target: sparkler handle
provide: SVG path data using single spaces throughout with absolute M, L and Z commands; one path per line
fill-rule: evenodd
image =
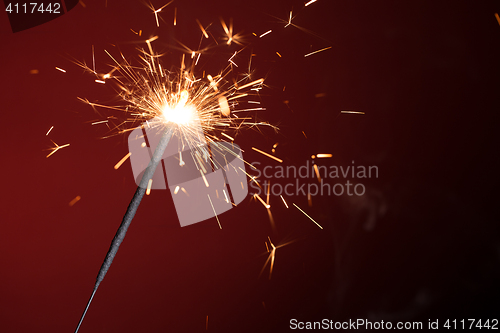
M 96 285 L 99 285 L 104 278 L 117 252 L 120 245 L 123 240 L 141 201 L 146 191 L 149 180 L 152 178 L 164 152 L 173 133 L 173 126 L 168 126 L 161 138 L 139 184 L 139 185 L 128 207 L 121 224 L 114 237 L 96 279 Z
M 171 137 L 174 130 L 174 126 L 167 126 L 167 127 L 147 167 L 136 191 L 128 207 L 121 224 L 115 235 L 97 276 L 93 291 L 75 331 L 77 333 L 81 325 L 100 283 L 101 283 L 111 265 L 120 245 L 123 240 L 142 199 L 146 191 L 149 180 L 152 178 Z

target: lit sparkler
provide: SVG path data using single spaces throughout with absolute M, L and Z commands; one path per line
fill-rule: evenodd
M 152 183 L 152 177 L 172 136 L 177 135 L 182 147 L 189 147 L 198 158 L 198 166 L 207 188 L 209 185 L 204 175 L 206 171 L 201 156 L 211 156 L 204 143 L 208 141 L 213 149 L 225 149 L 216 143 L 221 139 L 216 135 L 229 128 L 238 129 L 244 125 L 270 125 L 262 122 L 254 123 L 248 121 L 249 117 L 240 117 L 232 116 L 232 112 L 238 104 L 238 100 L 252 94 L 241 92 L 245 89 L 251 90 L 258 89 L 262 86 L 264 79 L 253 80 L 247 75 L 231 84 L 225 79 L 233 70 L 233 62 L 215 76 L 196 77 L 195 66 L 200 57 L 191 56 L 191 64 L 183 54 L 180 69 L 175 72 L 166 70 L 159 61 L 160 56 L 154 53 L 151 44 L 158 36 L 146 40 L 148 51 L 141 50 L 142 67 L 134 66 L 121 54 L 121 61 L 116 60 L 110 53 L 105 51 L 114 62 L 113 71 L 102 75 L 83 64 L 78 64 L 98 77 L 97 83 L 105 83 L 109 81 L 116 85 L 119 97 L 124 101 L 123 105 L 112 106 L 92 103 L 84 99 L 80 99 L 93 107 L 100 107 L 124 112 L 128 117 L 117 126 L 120 134 L 134 128 L 131 124 L 147 122 L 147 126 L 160 128 L 163 134 L 157 147 L 134 195 L 97 276 L 93 291 L 76 329 L 75 333 L 79 330 L 87 311 L 98 288 L 110 266 L 144 195 L 149 195 Z M 115 170 L 131 155 L 127 155 L 115 165 Z M 58 145 L 49 156 L 62 147 Z M 263 110 L 260 108 L 237 111 Z M 212 199 L 208 195 L 209 202 L 213 208 Z M 216 216 L 220 228 L 222 228 L 217 215 Z M 206 30 L 200 25 L 205 35 Z M 154 12 L 159 12 L 165 6 Z M 232 138 L 225 133 L 225 137 Z M 187 193 L 183 187 L 182 192 Z M 228 32 L 232 33 L 232 28 Z

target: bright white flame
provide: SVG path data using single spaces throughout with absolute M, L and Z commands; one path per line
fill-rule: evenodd
M 180 98 L 177 104 L 174 106 L 167 104 L 164 107 L 162 111 L 165 118 L 168 122 L 173 122 L 180 125 L 185 125 L 189 123 L 194 120 L 195 113 L 195 108 L 190 105 L 186 105 L 189 95 L 187 91 L 183 90 L 180 95 Z

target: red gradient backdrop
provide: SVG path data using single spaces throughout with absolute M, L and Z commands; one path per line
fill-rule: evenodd
M 248 200 L 220 217 L 222 231 L 213 219 L 180 229 L 170 194 L 157 190 L 144 199 L 115 260 L 98 291 L 79 332 L 198 332 L 207 331 L 220 332 L 286 332 L 293 317 L 305 322 L 326 318 L 336 321 L 361 318 L 396 322 L 499 317 L 500 246 L 498 220 L 498 152 L 500 27 L 494 15 L 500 8 L 496 2 L 394 1 L 318 1 L 305 8 L 302 1 L 176 1 L 164 9 L 159 29 L 150 10 L 141 2 L 87 0 L 56 20 L 13 34 L 6 13 L 0 13 L 2 149 L 2 172 L 0 252 L 0 332 L 73 332 L 90 294 L 99 268 L 135 188 L 129 162 L 116 171 L 112 168 L 128 151 L 126 134 L 101 139 L 109 134 L 106 127 L 90 124 L 102 118 L 76 97 L 112 102 L 116 92 L 96 82 L 71 61 L 91 62 L 93 45 L 98 68 L 104 69 L 110 60 L 103 51 L 120 49 L 131 58 L 139 38 L 130 31 L 142 29 L 144 36 L 161 36 L 153 45 L 166 54 L 162 60 L 170 66 L 178 65 L 179 57 L 168 57 L 176 40 L 196 47 L 201 35 L 195 19 L 221 30 L 218 17 L 233 18 L 235 32 L 262 33 L 270 29 L 274 31 L 263 39 L 250 38 L 256 77 L 267 77 L 261 100 L 267 110 L 258 116 L 280 127 L 280 132 L 246 130 L 236 137 L 246 160 L 274 166 L 278 163 L 250 150 L 252 146 L 268 151 L 279 141 L 276 153 L 286 165 L 302 166 L 315 153 L 333 153 L 333 159 L 321 161 L 322 165 L 377 165 L 380 177 L 365 181 L 366 193 L 363 197 L 316 196 L 310 208 L 304 195 L 287 198 L 302 207 L 324 227 L 322 231 L 295 208 L 285 209 L 278 196 L 270 199 L 276 228 L 271 227 L 267 213 L 260 203 Z M 268 279 L 268 268 L 259 276 L 267 256 L 265 245 L 268 235 L 275 245 L 295 241 L 277 250 L 272 280 Z M 298 14 L 293 23 L 312 31 L 314 35 L 283 24 L 292 8 Z M 46 159 L 52 141 L 68 146 Z M 222 64 L 238 48 L 226 49 L 221 56 Z M 341 110 L 365 111 L 365 116 L 340 114 Z M 305 53 L 330 46 L 329 50 L 304 58 Z M 206 67 L 220 68 L 219 60 L 216 56 Z M 177 27 L 172 27 L 173 7 L 177 7 Z M 154 0 L 155 9 L 166 3 Z M 82 200 L 68 206 L 77 195 Z

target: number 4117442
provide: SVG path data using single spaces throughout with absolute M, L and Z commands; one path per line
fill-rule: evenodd
M 43 13 L 60 14 L 61 4 L 56 2 L 54 3 L 50 3 L 46 4 L 42 3 L 8 3 L 7 8 L 6 6 L 6 11 L 11 14 L 28 14 Z

